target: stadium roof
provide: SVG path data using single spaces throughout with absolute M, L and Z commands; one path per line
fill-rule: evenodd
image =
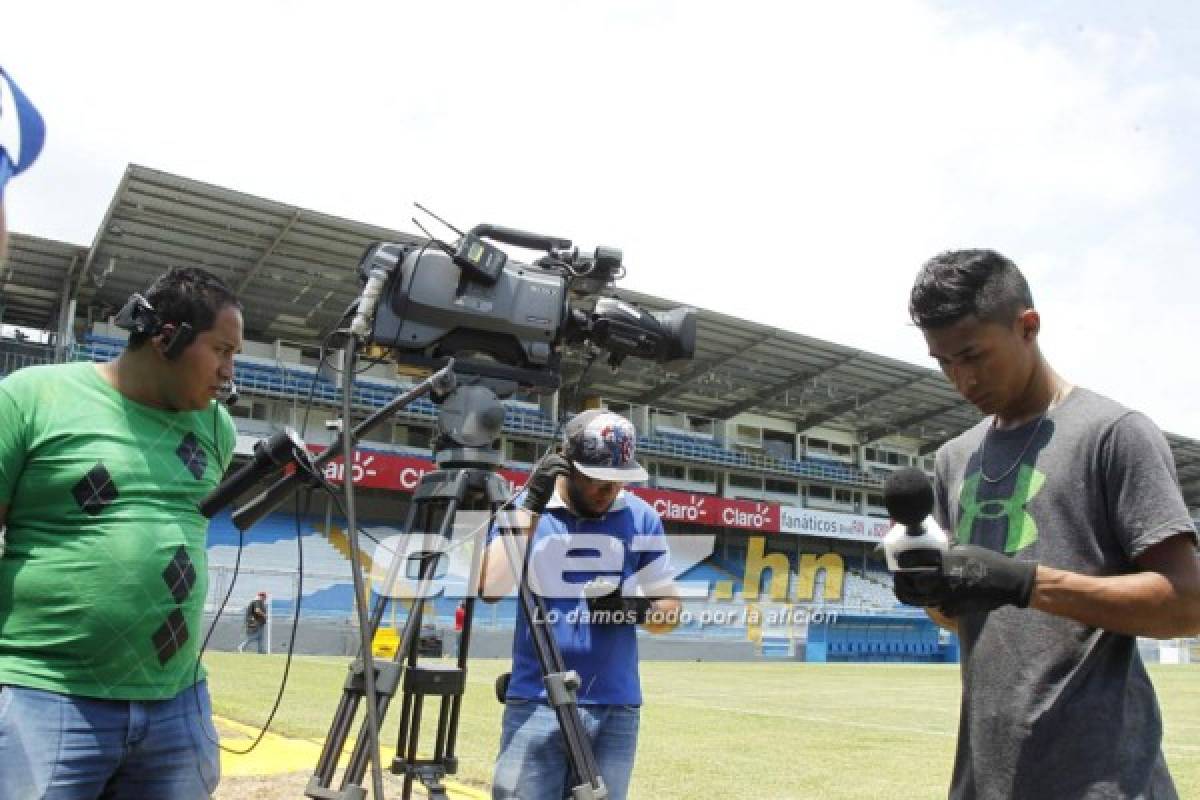
M 168 267 L 183 264 L 201 266 L 224 280 L 242 299 L 247 333 L 264 340 L 283 339 L 305 343 L 317 340 L 321 331 L 334 326 L 360 289 L 353 272 L 367 243 L 382 239 L 417 241 L 410 235 L 303 209 L 131 164 L 122 178 L 89 252 L 78 304 L 112 314 L 132 292 L 142 290 Z
M 0 271 L 0 321 L 9 324 L 51 331 L 56 330 L 65 298 L 72 296 L 65 289 L 78 290 L 77 283 L 89 250 L 85 247 L 29 236 L 15 235 L 10 239 L 8 260 Z
M 243 299 L 247 338 L 311 344 L 336 323 L 360 290 L 354 271 L 366 246 L 376 240 L 421 242 L 422 238 L 293 206 L 136 165 L 128 166 L 90 248 L 18 235 L 12 236 L 11 257 L 0 287 L 4 322 L 54 330 L 70 299 L 77 300 L 78 314 L 92 320 L 109 318 L 133 291 L 142 290 L 167 267 L 182 264 L 200 265 L 224 279 Z M 801 432 L 821 426 L 857 432 L 865 444 L 896 434 L 914 438 L 925 454 L 979 420 L 979 412 L 962 400 L 938 371 L 707 310 L 699 310 L 696 358 L 664 367 L 629 359 L 615 373 L 599 362 L 584 373 L 582 353 L 571 353 L 564 361 L 563 382 L 570 390 L 722 420 L 746 411 L 794 421 Z M 1191 506 L 1200 506 L 1200 442 L 1171 434 L 1169 438 Z M 617 287 L 617 295 L 653 311 L 669 308 L 672 302 Z

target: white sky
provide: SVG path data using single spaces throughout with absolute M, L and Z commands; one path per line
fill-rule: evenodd
M 1195 323 L 1200 294 L 1196 128 L 1200 118 L 1200 8 L 1188 2 L 760 2 L 148 3 L 64 3 L 44 0 L 6 5 L 0 24 L 0 59 L 49 120 L 47 148 L 35 169 L 10 185 L 5 199 L 12 231 L 89 244 L 127 163 L 133 162 L 320 211 L 405 230 L 416 199 L 463 226 L 485 221 L 623 248 L 628 274 L 624 286 L 933 367 L 906 313 L 907 292 L 919 264 L 942 249 L 977 246 L 997 248 L 1023 266 L 1043 316 L 1043 351 L 1063 375 L 1149 413 L 1165 429 L 1200 439 Z

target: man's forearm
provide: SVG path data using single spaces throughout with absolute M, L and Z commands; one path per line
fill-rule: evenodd
M 514 534 L 501 531 L 486 548 L 481 569 L 479 597 L 486 602 L 494 603 L 506 596 L 515 586 L 515 576 L 521 567 L 514 571 L 510 562 L 507 538 L 514 538 L 519 559 L 524 559 L 525 546 L 537 524 L 539 515 L 530 513 L 524 532 Z
M 1127 635 L 1166 638 L 1196 635 L 1200 630 L 1200 599 L 1195 591 L 1180 590 L 1165 575 L 1152 571 L 1116 576 L 1099 577 L 1083 575 L 1039 565 L 1029 607 L 1052 614 L 1069 618 L 1091 626 Z

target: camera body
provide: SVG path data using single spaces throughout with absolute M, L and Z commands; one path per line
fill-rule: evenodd
M 695 338 L 695 311 L 686 307 L 664 312 L 647 312 L 610 297 L 599 296 L 623 272 L 621 251 L 607 246 L 583 253 L 564 238 L 537 235 L 491 225 L 479 225 L 463 236 L 457 248 L 430 240 L 422 245 L 382 242 L 370 245 L 357 268 L 361 282 L 369 285 L 374 276 L 387 275 L 380 290 L 368 341 L 389 348 L 396 363 L 437 369 L 453 356 L 458 369 L 483 376 L 508 379 L 533 390 L 554 391 L 561 383 L 561 345 L 587 342 L 609 352 L 609 361 L 615 368 L 627 355 L 662 362 L 693 357 Z M 508 257 L 485 238 L 545 252 L 545 256 L 528 265 Z
M 486 359 L 523 370 L 530 385 L 555 388 L 559 365 L 555 344 L 568 312 L 566 279 L 555 271 L 507 260 L 491 285 L 469 278 L 448 253 L 429 247 L 407 246 L 380 298 L 371 337 L 375 343 L 390 347 L 397 362 L 428 366 L 452 356 L 462 360 Z M 360 271 L 369 270 L 374 250 L 399 245 L 376 244 L 360 266 Z

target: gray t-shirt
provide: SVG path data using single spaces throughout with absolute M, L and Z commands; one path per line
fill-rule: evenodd
M 1155 694 L 1133 638 L 1034 610 L 1007 606 L 989 613 L 966 614 L 959 618 L 963 688 L 956 762 L 949 796 L 954 800 L 1135 798 L 1153 800 L 1178 798 L 1161 752 L 1162 722 Z M 1135 560 L 1150 547 L 1182 532 L 1197 536 L 1179 490 L 1171 453 L 1163 435 L 1148 418 L 1088 390 L 1077 388 L 1043 418 L 1011 431 L 992 430 L 990 417 L 941 448 L 936 459 L 935 518 L 953 538 L 1053 567 L 1091 576 L 1136 572 Z

